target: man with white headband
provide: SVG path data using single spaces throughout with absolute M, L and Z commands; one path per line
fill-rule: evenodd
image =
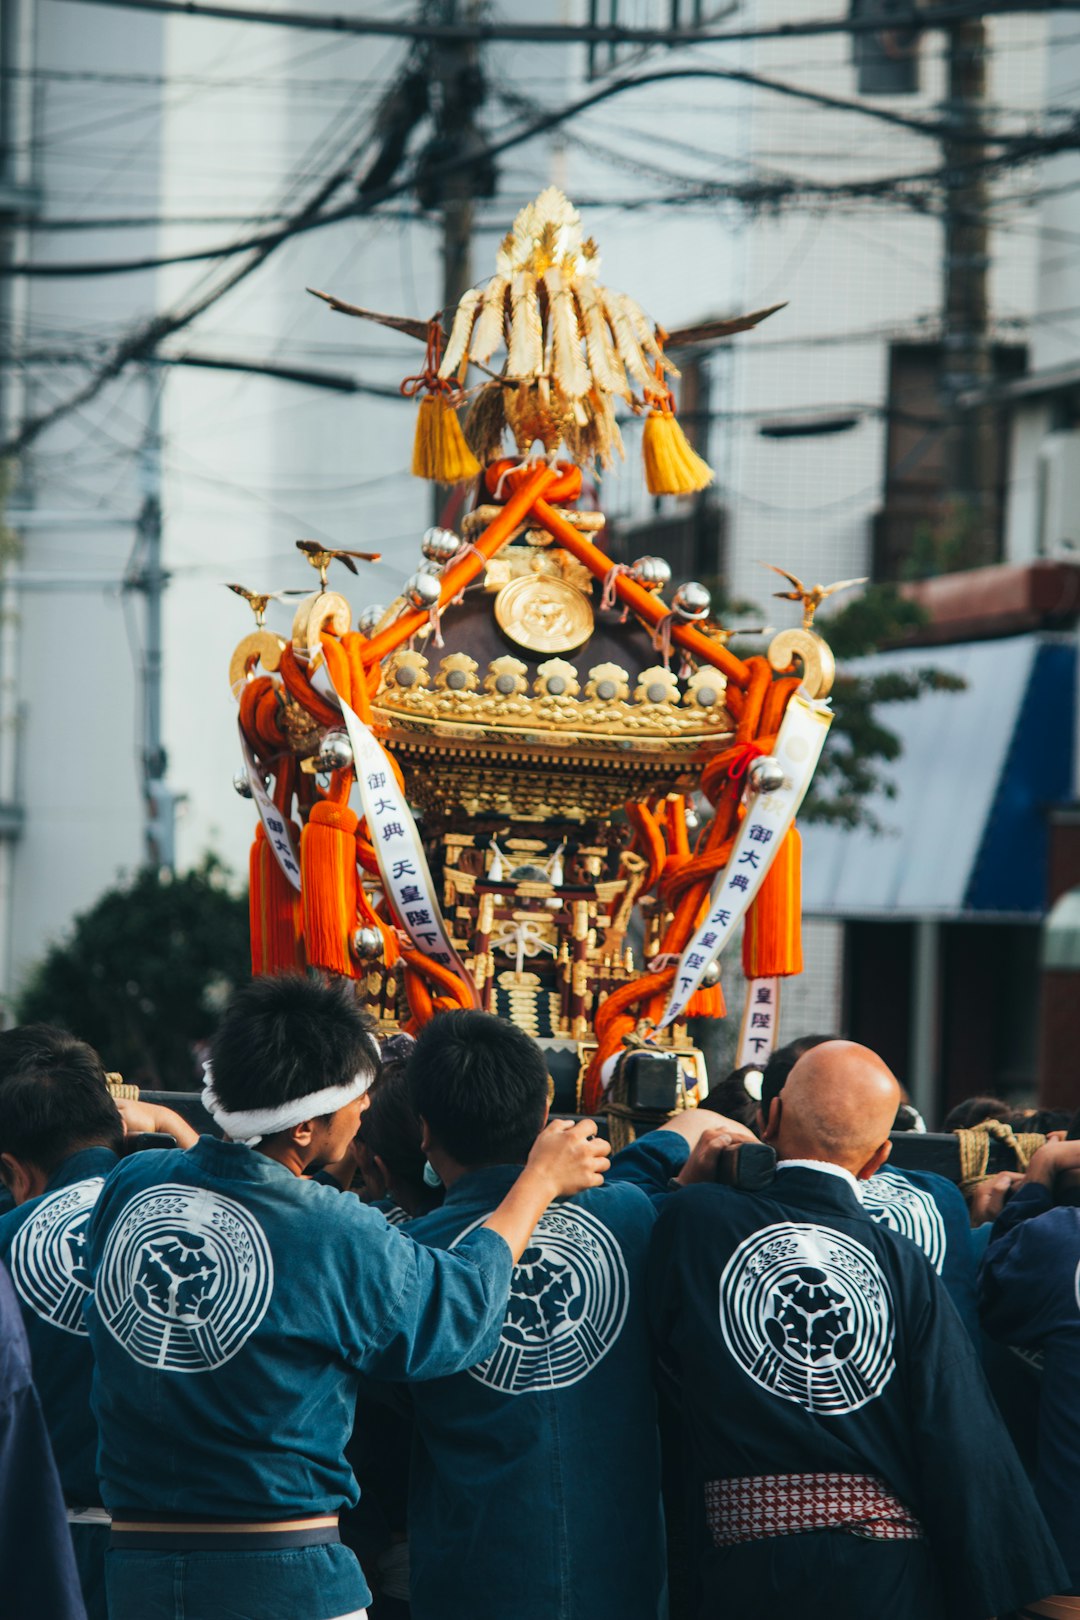
M 472 1365 L 497 1343 L 514 1265 L 549 1201 L 601 1183 L 608 1152 L 590 1124 L 557 1126 L 541 1138 L 522 1175 L 498 1209 L 451 1254 L 425 1249 L 364 1205 L 310 1179 L 312 1172 L 343 1159 L 353 1141 L 377 1063 L 376 1048 L 349 986 L 283 977 L 255 981 L 236 995 L 214 1041 L 206 1100 L 227 1140 L 203 1137 L 187 1151 L 138 1154 L 122 1163 L 102 1192 L 88 1236 L 96 1298 L 87 1315 L 96 1364 L 93 1400 L 100 1427 L 99 1476 L 114 1527 L 107 1566 L 110 1620 L 358 1620 L 371 1598 L 358 1563 L 338 1538 L 337 1517 L 359 1494 L 345 1456 L 360 1373 L 398 1380 L 438 1378 Z

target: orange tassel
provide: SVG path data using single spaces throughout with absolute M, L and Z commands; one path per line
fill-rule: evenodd
M 249 907 L 252 971 L 255 976 L 295 971 L 305 963 L 299 932 L 300 896 L 285 876 L 275 858 L 261 823 L 257 827 L 249 858 Z
M 302 901 L 306 952 L 310 965 L 353 977 L 354 965 L 349 946 L 357 915 L 357 878 L 355 836 L 358 816 L 346 806 L 322 799 L 312 807 L 301 840 Z
M 706 1018 L 723 1019 L 727 1012 L 726 1002 L 720 982 L 715 985 L 698 990 L 690 999 L 686 1008 L 685 1016 L 691 1018 Z
M 796 827 L 792 826 L 781 845 L 748 913 L 743 938 L 743 965 L 748 979 L 798 975 L 803 971 L 801 924 L 801 837 Z

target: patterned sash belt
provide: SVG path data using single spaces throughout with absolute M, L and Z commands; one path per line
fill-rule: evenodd
M 826 1530 L 837 1530 L 877 1541 L 918 1540 L 925 1536 L 921 1524 L 880 1478 L 868 1475 L 830 1473 L 752 1476 L 709 1481 L 705 1485 L 706 1518 L 715 1547 L 726 1547 L 777 1537 Z

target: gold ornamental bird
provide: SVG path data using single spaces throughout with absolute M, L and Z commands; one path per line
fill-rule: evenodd
M 762 564 L 787 580 L 794 588 L 788 592 L 773 592 L 774 598 L 801 602 L 803 607 L 803 629 L 811 629 L 816 609 L 832 594 L 868 582 L 866 577 L 853 578 L 836 582 L 827 586 L 816 584 L 809 588 L 794 575 L 772 564 Z
M 262 593 L 252 592 L 240 584 L 227 582 L 227 588 L 245 599 L 253 610 L 257 628 L 264 628 L 266 608 L 271 600 L 284 601 L 291 597 L 308 594 L 302 590 L 290 589 Z
M 330 562 L 335 560 L 341 562 L 354 574 L 359 574 L 353 559 L 374 563 L 381 560 L 381 553 L 372 553 L 353 550 L 329 548 L 314 540 L 300 539 L 295 542 L 298 549 L 304 554 L 311 566 L 319 572 L 321 587 L 325 590 L 327 582 L 327 573 Z

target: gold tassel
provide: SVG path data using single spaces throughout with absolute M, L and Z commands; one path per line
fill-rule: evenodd
M 647 489 L 652 495 L 683 495 L 701 491 L 713 482 L 714 472 L 692 448 L 674 414 L 669 408 L 654 406 L 645 420 L 642 449 Z
M 801 924 L 801 836 L 793 825 L 780 846 L 747 915 L 743 938 L 743 970 L 749 979 L 796 975 L 803 971 Z
M 427 393 L 420 402 L 413 453 L 412 470 L 414 476 L 445 485 L 466 482 L 480 475 L 481 467 L 465 441 L 456 413 L 443 392 Z

